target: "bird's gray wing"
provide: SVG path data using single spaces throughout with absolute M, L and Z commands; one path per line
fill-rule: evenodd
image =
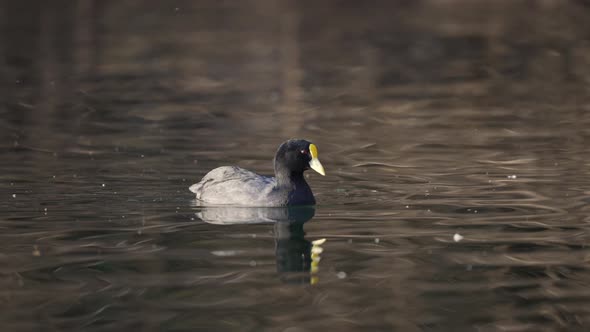
M 262 176 L 239 167 L 231 166 L 223 166 L 215 169 L 206 174 L 200 182 L 192 185 L 189 189 L 196 194 L 197 199 L 201 205 L 246 205 L 250 206 L 259 205 L 263 206 L 267 205 L 265 200 L 272 191 L 275 185 L 275 181 L 273 177 Z

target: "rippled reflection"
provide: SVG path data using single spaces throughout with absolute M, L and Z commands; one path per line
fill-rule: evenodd
M 316 208 L 312 206 L 301 206 L 299 207 L 271 208 L 225 207 L 200 207 L 196 215 L 200 219 L 208 223 L 218 225 L 236 225 L 249 224 L 272 223 L 274 227 L 276 266 L 278 273 L 282 275 L 282 280 L 291 283 L 316 284 L 319 280 L 317 276 L 311 276 L 310 271 L 312 264 L 312 248 L 315 248 L 315 256 L 314 273 L 317 272 L 320 259 L 321 247 L 305 239 L 304 224 L 313 218 Z M 217 251 L 217 255 L 225 255 L 224 252 Z
M 198 207 L 199 211 L 195 215 L 206 223 L 223 225 L 240 224 L 278 223 L 285 224 L 293 223 L 302 224 L 310 220 L 315 214 L 315 206 L 297 206 L 293 207 L 275 208 L 253 207 Z M 194 201 L 192 206 L 198 206 Z

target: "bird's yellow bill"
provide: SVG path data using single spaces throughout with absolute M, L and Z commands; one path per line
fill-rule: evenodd
M 319 160 L 320 159 L 315 158 L 311 158 L 313 159 L 309 162 L 309 166 L 314 170 L 320 174 L 324 176 L 325 176 L 325 171 L 323 166 Z
M 316 145 L 314 144 L 310 144 L 309 147 L 310 154 L 312 158 L 318 158 L 318 150 Z
M 312 158 L 309 163 L 310 168 L 322 175 L 325 176 L 325 171 L 323 166 L 319 160 L 318 157 L 318 151 L 317 147 L 313 144 L 310 144 L 309 148 L 310 154 Z

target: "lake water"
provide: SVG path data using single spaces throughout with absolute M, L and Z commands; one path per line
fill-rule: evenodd
M 243 2 L 191 1 L 113 1 L 0 1 L 0 242 L 0 325 L 7 331 L 426 331 L 587 331 L 590 327 L 590 91 L 590 10 L 585 1 L 372 1 L 364 4 L 354 1 L 312 2 L 252 0 Z M 197 208 L 188 187 L 215 166 L 236 165 L 270 175 L 274 152 L 281 142 L 292 137 L 306 138 L 316 143 L 327 177 L 306 173 L 319 205 L 314 208 L 221 210 Z

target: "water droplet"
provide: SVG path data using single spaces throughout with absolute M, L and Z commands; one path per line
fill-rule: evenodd
M 105 187 L 107 185 L 104 183 L 100 186 Z
M 347 276 L 346 272 L 342 271 L 341 271 L 337 273 L 337 277 L 340 279 L 343 279 L 347 277 Z
M 257 262 L 255 260 L 251 260 L 249 263 L 250 266 L 253 267 L 257 266 Z
M 457 233 L 455 233 L 453 237 L 453 240 L 456 242 L 458 242 L 462 240 L 463 239 L 465 238 L 461 235 Z
M 375 238 L 374 241 L 377 245 L 380 241 L 380 239 L 379 238 Z

